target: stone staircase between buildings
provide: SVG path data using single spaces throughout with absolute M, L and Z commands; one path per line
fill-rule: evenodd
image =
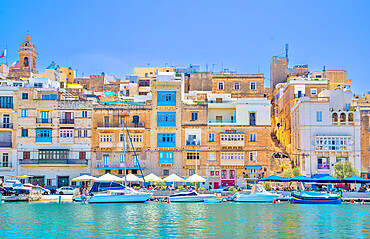
M 291 168 L 290 159 L 291 161 L 290 156 L 283 146 L 279 143 L 275 133 L 271 131 L 271 147 L 272 151 L 271 160 L 271 174 L 273 174 L 277 175 L 282 174 L 281 165 L 286 165 L 286 169 L 287 169 Z

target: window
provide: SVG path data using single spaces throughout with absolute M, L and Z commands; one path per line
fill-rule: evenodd
M 157 94 L 157 105 L 160 106 L 176 106 L 176 91 L 158 91 Z
M 350 104 L 345 104 L 345 110 L 348 110 L 346 111 L 350 110 L 351 106 Z
M 77 137 L 81 137 L 81 130 L 77 130 Z
M 214 176 L 214 171 L 210 171 L 210 176 Z
M 317 95 L 317 89 L 311 89 L 311 95 Z
M 256 82 L 252 81 L 251 83 L 250 81 L 250 90 L 256 90 Z
M 251 152 L 249 152 L 249 160 L 252 161 L 256 161 L 257 159 L 257 152 L 255 151 Z
M 82 112 L 82 118 L 87 118 L 87 111 L 85 110 L 83 111 Z
M 234 90 L 239 90 L 240 88 L 240 86 L 239 82 L 235 82 L 234 85 Z
M 123 174 L 123 170 L 121 168 L 119 171 L 118 169 L 118 174 L 121 175 Z
M 60 138 L 73 138 L 74 136 L 74 130 L 72 129 L 60 129 Z
M 169 169 L 164 169 L 163 172 L 163 176 L 169 176 Z
M 227 134 L 223 133 L 225 134 L 221 134 L 221 141 L 244 141 L 244 135 L 243 133 L 235 134 Z
M 227 177 L 227 170 L 221 170 L 221 179 L 226 179 Z
M 175 133 L 158 133 L 157 136 L 157 147 L 175 147 Z
M 113 134 L 101 134 L 100 137 L 100 142 L 113 142 Z
M 55 94 L 44 94 L 46 95 L 42 95 L 42 100 L 56 100 L 57 99 L 57 95 Z
M 251 133 L 250 136 L 250 141 L 252 142 L 256 142 L 256 134 L 255 133 Z
M 23 100 L 27 100 L 28 98 L 28 93 L 22 93 L 22 98 Z
M 28 117 L 28 109 L 22 109 L 21 112 L 21 117 Z
M 47 186 L 52 186 L 52 179 L 47 179 Z
M 88 137 L 88 130 L 83 130 L 83 137 Z
M 5 96 L 1 96 L 0 99 L 0 108 L 13 108 L 13 97 Z
M 79 152 L 79 159 L 86 159 L 86 152 Z
M 103 157 L 104 167 L 108 167 L 109 165 L 109 154 L 104 154 Z
M 230 170 L 229 173 L 229 178 L 231 179 L 235 179 L 235 170 Z
M 46 149 L 44 150 L 39 150 L 39 154 L 38 152 L 39 158 L 39 162 L 50 163 L 67 163 L 67 161 L 69 157 L 69 150 L 60 150 L 50 149 Z
M 191 121 L 195 121 L 198 120 L 198 112 L 192 112 L 191 115 Z
M 162 164 L 173 164 L 173 151 L 159 151 L 159 163 Z
M 222 82 L 218 82 L 218 90 L 224 90 L 224 83 Z
M 244 152 L 221 152 L 221 160 L 239 160 L 244 161 Z
M 349 137 L 341 136 L 317 136 L 319 137 L 315 137 L 315 150 L 318 151 L 351 151 L 353 142 L 352 141 L 352 137 L 348 136 Z
M 21 137 L 28 137 L 28 129 L 22 129 L 21 132 Z
M 194 159 L 199 160 L 199 153 L 198 152 L 194 153 L 196 152 L 192 153 L 194 152 L 188 152 L 187 155 L 187 160 L 196 160 Z
M 322 122 L 322 111 L 317 111 L 316 114 L 316 121 L 318 122 Z
M 215 176 L 219 176 L 219 171 L 215 171 Z
M 255 126 L 256 124 L 256 113 L 254 112 L 250 112 L 249 115 L 249 121 L 251 122 L 249 122 L 251 126 Z
M 209 161 L 216 161 L 215 152 L 209 152 Z
M 29 160 L 30 158 L 30 152 L 28 151 L 24 151 L 23 154 L 23 159 L 25 160 Z
M 188 176 L 191 176 L 195 174 L 195 169 L 189 169 L 188 172 Z
M 9 154 L 7 153 L 3 153 L 3 167 L 9 167 Z
M 176 125 L 176 112 L 157 112 L 157 127 L 175 127 Z
M 330 169 L 329 158 L 327 157 L 318 157 L 318 169 Z
M 150 86 L 150 80 L 139 80 L 139 84 L 140 88 L 141 86 L 146 87 Z
M 347 157 L 336 157 L 336 162 L 346 163 L 344 162 L 349 160 L 348 159 Z
M 51 143 L 52 141 L 52 129 L 36 129 L 36 142 L 44 142 Z
M 338 114 L 337 113 L 333 113 L 332 116 L 332 121 L 334 122 L 338 122 Z
M 134 141 L 134 143 L 137 142 L 142 142 L 142 136 L 144 135 L 140 134 L 130 134 L 130 137 L 133 143 Z
M 215 140 L 215 134 L 214 133 L 210 133 L 209 136 L 209 142 L 214 142 Z

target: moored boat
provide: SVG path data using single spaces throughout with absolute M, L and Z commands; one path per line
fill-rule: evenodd
M 215 198 L 215 195 L 211 194 L 199 194 L 196 192 L 179 192 L 181 193 L 177 193 L 170 196 L 168 200 L 171 202 L 203 202 L 206 200 Z
M 280 194 L 275 194 L 268 192 L 264 189 L 262 185 L 256 184 L 257 185 L 252 185 L 252 190 L 250 194 L 248 194 L 250 195 L 237 193 L 234 198 L 234 201 L 239 202 L 272 202 L 281 196 Z
M 88 201 L 90 203 L 143 203 L 150 199 L 152 195 L 151 193 L 138 192 L 130 188 L 127 188 L 123 190 L 110 190 L 105 193 L 102 193 L 96 194 L 89 198 Z
M 290 201 L 291 203 L 310 204 L 340 204 L 342 200 L 341 199 L 342 196 L 340 192 L 336 194 L 331 194 L 324 192 L 301 191 L 300 194 L 299 194 L 292 192 Z

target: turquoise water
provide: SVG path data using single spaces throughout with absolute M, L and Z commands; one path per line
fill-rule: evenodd
M 289 237 L 298 238 L 370 238 L 370 205 L 351 204 L 333 205 L 293 205 L 287 203 L 273 204 L 250 204 L 228 203 L 216 204 L 194 203 L 158 203 L 153 202 L 142 204 L 100 204 L 93 205 L 73 203 L 69 204 L 39 203 L 5 203 L 0 205 L 0 238 L 116 238 L 120 237 L 143 238 L 167 238 L 171 237 L 184 238 L 285 238 Z

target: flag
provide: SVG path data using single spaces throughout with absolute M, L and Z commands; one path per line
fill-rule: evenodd
M 5 49 L 0 57 L 1 58 L 5 57 L 7 53 L 7 49 Z

